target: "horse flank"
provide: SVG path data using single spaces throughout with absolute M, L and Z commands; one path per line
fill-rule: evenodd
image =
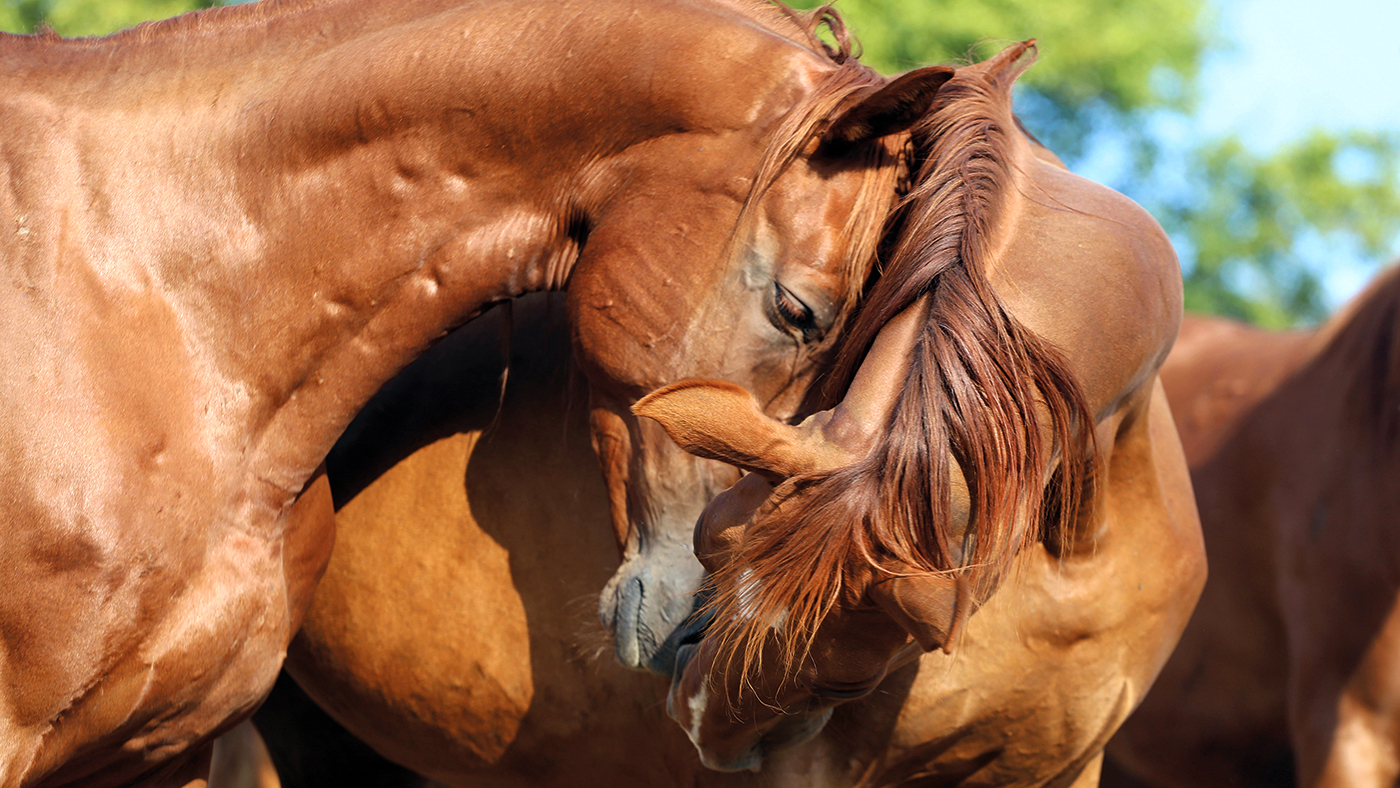
M 767 519 L 753 523 L 737 556 L 712 579 L 714 623 L 707 637 L 719 638 L 730 658 L 741 653 L 744 676 L 759 667 L 770 632 L 789 672 L 805 654 L 825 617 L 837 603 L 856 604 L 871 575 L 962 572 L 980 601 L 990 594 L 1022 547 L 1038 539 L 1066 537 L 1090 475 L 1093 425 L 1083 397 L 1058 353 L 1012 317 L 987 281 L 986 258 L 1013 174 L 1008 134 L 1017 133 L 1010 109 L 1010 87 L 1033 58 L 1031 43 L 1012 47 L 983 64 L 961 69 L 941 90 L 931 111 L 911 133 L 912 186 L 888 227 L 881 248 L 889 251 L 886 266 L 841 350 L 831 383 L 844 392 L 879 331 L 892 317 L 926 294 L 931 298 L 930 319 L 919 335 L 906 381 L 880 445 L 865 460 L 840 470 L 794 477 L 774 491 L 778 505 Z M 959 462 L 971 493 L 972 513 L 964 540 L 952 512 L 949 459 Z M 1051 468 L 1055 472 L 1049 487 L 1042 483 Z

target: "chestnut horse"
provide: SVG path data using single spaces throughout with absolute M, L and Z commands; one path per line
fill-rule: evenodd
M 288 665 L 342 727 L 282 679 L 254 718 L 273 749 L 285 788 L 420 786 L 423 780 L 375 755 L 349 733 L 401 765 L 450 785 L 539 788 L 848 786 L 889 773 L 916 771 L 921 753 L 910 749 L 935 737 L 900 712 L 917 672 L 916 665 L 889 679 L 876 696 L 844 706 L 821 736 L 766 763 L 762 773 L 725 774 L 704 769 L 685 735 L 664 715 L 667 678 L 626 670 L 598 650 L 606 642 L 590 609 L 592 598 L 618 561 L 609 527 L 606 489 L 589 447 L 586 382 L 572 368 L 561 297 L 550 294 L 551 305 L 534 296 L 472 321 L 424 355 L 381 391 L 344 435 L 326 463 L 339 506 L 337 547 L 300 632 L 289 650 Z
M 1162 371 L 1167 394 L 1182 430 L 1213 571 L 1196 613 L 1154 690 L 1112 743 L 1110 754 L 1127 770 L 1159 786 L 1393 786 L 1400 777 L 1400 563 L 1394 548 L 1400 488 L 1400 268 L 1389 271 L 1331 321 L 1315 331 L 1268 332 L 1217 318 L 1187 318 L 1179 342 Z
M 812 19 L 740 0 L 423 0 L 284 0 L 208 11 L 99 39 L 65 41 L 50 35 L 1 37 L 5 226 L 0 444 L 1 533 L 0 786 L 201 785 L 213 737 L 250 714 L 267 692 L 329 556 L 335 530 L 322 460 L 356 412 L 384 382 L 442 335 L 496 301 L 567 286 L 572 339 L 591 386 L 590 422 L 627 559 L 601 604 L 618 631 L 618 654 L 631 665 L 648 664 L 688 608 L 693 558 L 655 558 L 650 533 L 670 517 L 688 518 L 735 475 L 688 459 L 627 410 L 639 394 L 686 374 L 720 375 L 755 387 L 776 416 L 788 415 L 861 284 L 895 189 L 895 146 L 883 140 L 917 118 L 947 74 L 927 73 L 891 85 L 850 58 L 838 23 L 835 50 L 817 40 Z
M 958 70 L 912 135 L 917 166 L 880 279 L 854 325 L 833 380 L 851 382 L 840 403 L 794 427 L 764 415 L 750 394 L 734 384 L 688 380 L 639 401 L 635 412 L 660 421 L 681 447 L 753 471 L 710 505 L 697 528 L 696 551 L 712 575 L 711 624 L 701 643 L 682 647 L 668 706 L 710 767 L 757 769 L 774 751 L 817 734 L 839 704 L 870 694 L 891 671 L 925 651 L 904 712 L 924 725 L 923 764 L 900 779 L 973 785 L 1095 785 L 1107 739 L 1144 694 L 1181 633 L 1205 579 L 1204 555 L 1186 467 L 1157 374 L 1180 321 L 1181 285 L 1174 252 L 1156 222 L 1125 197 L 1071 175 L 1040 156 L 1010 115 L 1010 90 L 1029 57 L 1023 44 L 977 66 Z
M 287 662 L 344 729 L 282 679 L 255 718 L 274 751 L 284 788 L 352 785 L 373 788 L 424 786 L 423 779 L 373 753 L 349 733 L 398 763 L 453 786 L 515 788 L 607 788 L 636 785 L 652 788 L 841 788 L 903 784 L 926 768 L 946 734 L 936 713 L 938 670 L 913 663 L 891 673 L 874 693 L 836 708 L 828 725 L 812 741 L 767 757 L 761 772 L 720 773 L 703 768 L 685 734 L 664 715 L 667 680 L 623 669 L 599 650 L 605 642 L 590 608 L 593 595 L 617 563 L 604 484 L 589 447 L 586 381 L 572 371 L 561 295 L 529 297 L 475 319 L 415 362 L 373 399 L 329 455 L 327 464 L 338 504 L 336 549 Z

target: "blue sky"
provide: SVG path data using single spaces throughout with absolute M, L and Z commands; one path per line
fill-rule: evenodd
M 1359 127 L 1400 131 L 1400 0 L 1223 0 L 1215 5 L 1225 32 L 1235 43 L 1234 48 L 1211 57 L 1202 73 L 1203 102 L 1199 114 L 1202 132 L 1209 134 L 1237 130 L 1261 150 L 1268 150 L 1316 125 L 1331 129 Z
M 1261 154 L 1318 126 L 1328 129 L 1362 128 L 1400 133 L 1400 0 L 1217 0 L 1215 7 L 1223 31 L 1234 45 L 1208 59 L 1200 77 L 1201 99 L 1194 131 L 1212 137 L 1235 131 Z M 1333 307 L 1357 292 L 1385 260 L 1347 260 L 1329 268 L 1324 280 Z

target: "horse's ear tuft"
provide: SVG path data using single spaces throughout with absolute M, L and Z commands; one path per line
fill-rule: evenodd
M 954 69 L 942 66 L 933 66 L 905 73 L 881 88 L 872 91 L 834 120 L 823 136 L 823 145 L 829 148 L 839 149 L 864 141 L 876 139 L 907 130 L 926 114 L 939 90 L 954 74 Z
M 925 652 L 941 649 L 947 653 L 971 610 L 974 600 L 965 578 L 925 572 L 916 572 L 911 574 L 882 578 L 872 583 L 868 595 L 870 599 L 913 637 Z

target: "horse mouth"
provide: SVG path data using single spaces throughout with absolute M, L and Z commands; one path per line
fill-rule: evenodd
M 681 624 L 672 631 L 650 658 L 648 667 L 653 671 L 664 675 L 679 676 L 684 670 L 713 620 L 713 613 L 705 606 L 710 595 L 703 589 L 692 595 L 692 610 Z

